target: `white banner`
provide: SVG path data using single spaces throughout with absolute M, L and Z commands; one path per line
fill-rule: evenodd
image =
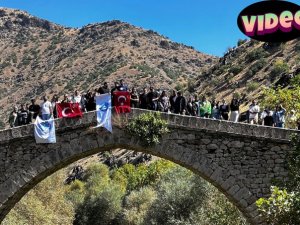
M 37 143 L 56 143 L 56 136 L 55 129 L 55 125 L 53 117 L 48 120 L 42 120 L 38 115 L 37 117 L 34 126 L 34 131 L 36 142 Z
M 102 95 L 96 96 L 96 101 L 97 119 L 97 127 L 103 127 L 105 128 L 112 133 L 111 111 L 111 95 L 109 94 L 104 94 Z

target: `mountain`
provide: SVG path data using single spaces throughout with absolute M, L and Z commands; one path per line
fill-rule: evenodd
M 71 93 L 77 89 L 81 91 L 98 88 L 104 81 L 108 81 L 112 86 L 114 81 L 123 78 L 129 86 L 136 86 L 141 87 L 153 85 L 157 88 L 164 89 L 176 88 L 192 93 L 196 93 L 220 100 L 224 98 L 229 101 L 234 93 L 240 96 L 245 95 L 245 106 L 254 98 L 261 99 L 263 88 L 285 83 L 289 78 L 289 74 L 297 75 L 300 71 L 300 43 L 298 39 L 285 43 L 262 43 L 252 40 L 239 40 L 237 47 L 232 48 L 220 58 L 201 53 L 188 46 L 173 42 L 167 38 L 151 30 L 146 30 L 117 20 L 102 23 L 90 24 L 78 29 L 74 28 L 64 27 L 30 15 L 23 11 L 4 8 L 0 8 L 0 128 L 7 124 L 8 113 L 14 104 L 29 102 L 30 98 L 45 95 L 51 96 L 55 94 L 61 96 L 65 93 Z
M 276 87 L 280 86 L 288 88 L 292 88 L 291 79 L 300 73 L 300 38 L 286 43 L 264 43 L 253 40 L 239 40 L 237 47 L 229 49 L 219 61 L 213 66 L 196 78 L 195 87 L 197 93 L 201 95 L 207 95 L 210 97 L 214 97 L 220 101 L 224 98 L 229 101 L 235 92 L 237 96 L 245 96 L 245 102 L 246 106 L 252 99 L 260 99 L 263 97 L 262 92 L 264 88 Z
M 124 77 L 127 84 L 140 86 L 153 85 L 157 88 L 173 88 L 177 85 L 179 89 L 187 84 L 187 80 L 196 76 L 206 69 L 210 67 L 217 58 L 206 54 L 201 53 L 188 46 L 170 41 L 167 37 L 162 36 L 151 30 L 145 30 L 117 20 L 102 23 L 90 24 L 78 29 L 61 26 L 30 15 L 23 11 L 4 8 L 0 8 L 0 117 L 6 120 L 8 110 L 15 104 L 27 102 L 32 97 L 47 95 L 70 93 L 76 89 L 83 91 L 98 88 L 104 81 L 108 81 L 112 86 L 114 81 Z

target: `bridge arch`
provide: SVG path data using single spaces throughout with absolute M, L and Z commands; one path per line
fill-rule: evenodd
M 153 147 L 146 148 L 141 145 L 140 140 L 129 136 L 116 121 L 112 134 L 101 128 L 94 129 L 96 118 L 95 112 L 85 114 L 81 120 L 72 120 L 60 119 L 56 121 L 57 129 L 57 144 L 48 144 L 44 145 L 36 144 L 33 135 L 33 126 L 31 125 L 0 132 L 0 180 L 0 220 L 1 222 L 13 206 L 35 185 L 54 172 L 82 158 L 104 151 L 120 148 L 142 152 L 149 153 L 171 161 L 191 170 L 218 188 L 241 211 L 251 224 L 262 224 L 261 218 L 259 218 L 255 203 L 257 199 L 268 195 L 271 179 L 276 178 L 284 178 L 287 174 L 284 164 L 285 152 L 289 150 L 289 141 L 285 138 L 291 133 L 281 130 L 270 130 L 271 138 L 240 135 L 241 128 L 233 124 L 223 124 L 222 129 L 226 126 L 235 131 L 230 133 L 216 130 L 216 121 L 205 120 L 198 118 L 185 117 L 174 115 L 163 115 L 168 120 L 171 132 L 165 135 L 160 144 Z M 210 126 L 213 130 L 197 127 L 197 122 L 202 126 Z M 133 110 L 132 116 L 144 112 L 140 110 Z M 252 131 L 256 132 L 251 126 L 247 125 Z M 258 134 L 266 135 L 266 131 Z

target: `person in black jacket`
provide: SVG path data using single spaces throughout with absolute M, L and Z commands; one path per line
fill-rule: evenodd
M 30 122 L 34 122 L 32 121 L 35 120 L 38 115 L 40 111 L 40 107 L 37 103 L 36 105 L 36 101 L 35 99 L 31 99 L 31 104 L 28 109 L 29 110 Z
M 186 110 L 186 99 L 183 97 L 181 92 L 179 92 L 181 91 L 177 92 L 177 97 L 174 104 L 174 113 L 179 114 L 184 114 Z
M 130 103 L 131 107 L 134 108 L 138 108 L 139 102 L 139 96 L 137 92 L 135 87 L 133 87 L 130 93 L 130 98 L 131 96 Z
M 230 110 L 231 112 L 230 117 L 230 121 L 234 122 L 238 122 L 239 116 L 239 111 L 241 100 L 240 100 L 235 97 L 233 97 L 233 98 L 230 105 Z
M 101 94 L 105 94 L 110 93 L 109 86 L 108 88 L 108 83 L 106 82 L 104 82 L 103 86 L 98 89 L 98 93 Z
M 220 113 L 223 120 L 228 120 L 229 116 L 229 107 L 224 98 L 222 101 L 222 103 L 219 108 L 220 108 Z
M 147 109 L 148 104 L 147 99 L 147 89 L 145 88 L 144 87 L 143 91 L 139 96 L 139 107 L 142 109 Z
M 24 104 L 21 104 L 21 107 L 19 111 L 18 110 L 18 115 L 17 117 L 18 121 L 18 125 L 20 126 L 29 124 L 29 120 L 30 122 L 29 118 L 30 118 L 28 109 L 26 108 Z
M 176 99 L 177 97 L 176 92 L 177 91 L 173 90 L 172 93 L 169 98 L 170 106 L 170 111 L 173 112 L 174 112 L 175 108 L 174 109 Z
M 150 87 L 150 90 L 148 94 L 147 93 L 147 98 L 148 108 L 149 110 L 153 110 L 156 111 L 157 109 L 158 102 L 159 96 L 157 92 L 155 91 L 153 87 Z
M 196 116 L 193 106 L 193 98 L 191 95 L 188 99 L 186 109 L 186 111 L 187 109 L 186 114 L 192 116 Z
M 271 111 L 267 110 L 266 111 L 266 115 L 263 119 L 263 125 L 265 126 L 269 126 L 273 127 L 274 125 L 274 118 Z

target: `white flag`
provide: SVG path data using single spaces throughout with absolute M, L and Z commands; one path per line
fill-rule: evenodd
M 37 117 L 34 126 L 34 131 L 36 142 L 37 143 L 56 143 L 56 136 L 55 129 L 55 125 L 53 117 L 48 120 L 42 120 L 38 115 Z
M 96 101 L 97 119 L 97 127 L 103 127 L 107 129 L 108 131 L 112 132 L 111 112 L 111 95 L 109 94 L 105 94 L 97 96 L 96 97 Z

